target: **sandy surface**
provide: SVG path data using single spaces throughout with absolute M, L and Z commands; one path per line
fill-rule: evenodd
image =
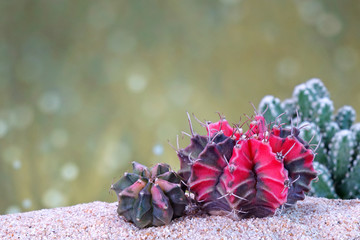
M 42 210 L 30 212 L 0 216 L 0 239 L 197 239 L 320 239 L 360 239 L 360 200 L 331 200 L 320 198 L 307 197 L 306 201 L 298 202 L 295 208 L 286 210 L 281 215 L 260 219 L 248 219 L 236 221 L 226 217 L 201 215 L 190 215 L 176 219 L 170 225 L 161 227 L 152 227 L 140 230 L 130 223 L 124 221 L 124 217 L 119 217 L 116 213 L 116 203 L 95 202 L 68 207 Z

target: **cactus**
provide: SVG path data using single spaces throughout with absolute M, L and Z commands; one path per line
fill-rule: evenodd
M 360 123 L 354 124 L 356 117 L 356 111 L 350 106 L 342 106 L 334 115 L 334 107 L 328 91 L 320 79 L 310 79 L 310 80 L 295 87 L 291 98 L 280 101 L 269 101 L 269 99 L 278 99 L 272 96 L 265 96 L 261 101 L 259 105 L 259 110 L 263 112 L 266 108 L 271 109 L 277 108 L 279 105 L 283 108 L 271 115 L 265 115 L 266 120 L 273 121 L 274 117 L 282 110 L 286 111 L 286 116 L 281 117 L 290 126 L 296 121 L 298 126 L 307 125 L 303 129 L 300 135 L 305 141 L 311 141 L 309 148 L 316 148 L 315 165 L 315 169 L 319 172 L 318 181 L 312 183 L 313 190 L 311 192 L 314 196 L 333 198 L 360 198 L 360 178 L 358 177 L 360 173 Z M 293 120 L 298 118 L 299 120 Z
M 354 124 L 350 129 L 352 129 L 350 130 L 354 132 L 357 144 L 357 146 L 360 146 L 360 123 L 358 123 Z
M 284 129 L 266 122 L 262 114 L 256 114 L 249 126 L 249 130 L 245 132 L 236 124 L 232 128 L 225 118 L 221 118 L 217 123 L 208 122 L 200 124 L 207 129 L 207 136 L 201 136 L 193 132 L 190 118 L 191 142 L 186 148 L 177 150 L 178 155 L 181 165 L 179 175 L 185 176 L 185 180 L 190 192 L 194 193 L 195 200 L 205 212 L 216 215 L 227 215 L 235 219 L 250 217 L 263 217 L 271 215 L 284 206 L 291 206 L 305 197 L 304 193 L 310 190 L 310 182 L 317 176 L 312 164 L 314 156 L 312 150 L 306 148 L 302 139 L 298 136 L 294 136 L 291 129 Z
M 349 106 L 342 107 L 333 116 L 334 108 L 329 93 L 323 83 L 318 79 L 312 79 L 295 87 L 292 97 L 283 101 L 270 95 L 264 97 L 259 105 L 260 114 L 255 108 L 255 116 L 250 118 L 249 129 L 244 132 L 241 125 L 237 124 L 231 125 L 222 115 L 217 123 L 202 122 L 195 118 L 207 131 L 207 135 L 200 135 L 194 132 L 189 113 L 188 118 L 191 134 L 184 133 L 190 137 L 190 143 L 186 148 L 176 150 L 180 163 L 180 169 L 177 174 L 166 164 L 157 164 L 150 169 L 133 161 L 133 173 L 125 173 L 123 177 L 110 188 L 116 192 L 119 201 L 117 213 L 140 228 L 169 224 L 172 219 L 183 215 L 187 204 L 193 202 L 207 213 L 215 215 L 226 215 L 236 219 L 251 217 L 264 217 L 272 215 L 284 207 L 291 207 L 298 201 L 304 199 L 306 193 L 329 198 L 360 198 L 360 123 L 353 124 L 356 118 L 355 110 Z M 182 190 L 188 188 L 187 196 Z
M 277 117 L 278 116 L 284 112 L 284 108 L 281 105 L 280 99 L 276 98 L 272 96 L 268 95 L 263 98 L 259 105 L 260 106 L 259 109 L 264 109 L 262 110 L 266 113 L 263 114 L 265 118 L 268 122 L 274 122 Z M 265 112 L 265 110 L 268 106 L 268 108 Z
M 360 179 L 360 155 L 358 155 L 353 163 L 353 165 L 342 180 L 341 179 L 340 185 L 344 185 L 344 187 L 339 189 L 340 194 L 346 198 L 357 198 L 360 194 L 360 189 L 359 185 Z
M 157 164 L 150 169 L 143 165 L 133 161 L 133 173 L 125 173 L 123 177 L 117 182 L 111 186 L 111 189 L 115 191 L 119 202 L 117 211 L 119 215 L 123 215 L 127 221 L 133 222 L 137 227 L 142 228 L 150 226 L 159 226 L 169 224 L 172 219 L 183 215 L 187 201 L 186 197 L 181 187 L 180 183 L 181 179 L 176 173 L 170 170 L 170 166 L 166 164 Z
M 314 169 L 317 171 L 318 175 L 318 179 L 311 184 L 312 186 L 310 193 L 314 195 L 315 194 L 319 197 L 332 198 L 330 199 L 338 198 L 338 195 L 336 194 L 333 181 L 331 177 L 331 173 L 330 172 L 326 166 L 318 162 L 314 162 Z
M 333 180 L 337 183 L 341 181 L 345 176 L 348 171 L 351 167 L 352 159 L 354 152 L 355 140 L 355 136 L 353 132 L 345 129 L 346 130 L 341 130 L 336 133 L 332 139 L 330 144 L 329 155 L 330 160 L 328 166 L 332 170 L 333 174 L 332 173 Z
M 301 138 L 310 143 L 317 143 L 316 156 L 316 161 L 320 163 L 326 165 L 328 164 L 327 159 L 327 152 L 325 148 L 325 145 L 321 138 L 321 131 L 319 127 L 314 123 L 305 121 L 300 124 L 300 128 L 304 129 L 300 133 Z
M 354 109 L 350 106 L 345 105 L 339 109 L 335 117 L 335 119 L 341 129 L 350 129 L 351 125 L 352 125 L 356 118 L 356 113 Z

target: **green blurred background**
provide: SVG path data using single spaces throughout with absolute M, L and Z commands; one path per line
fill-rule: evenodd
M 360 3 L 356 1 L 278 1 L 223 0 L 219 1 L 23 1 L 0 1 L 0 214 L 70 205 L 94 200 L 115 201 L 117 196 L 108 193 L 110 184 L 131 168 L 131 160 L 148 165 L 165 161 L 178 170 L 179 164 L 175 152 L 167 143 L 168 138 L 175 145 L 177 133 L 188 129 L 186 111 L 195 113 L 198 118 L 217 121 L 216 111 L 220 111 L 232 122 L 236 122 L 243 113 L 252 114 L 251 102 L 257 105 L 264 95 L 271 94 L 283 99 L 291 96 L 294 86 L 313 77 L 321 78 L 330 92 L 336 108 L 349 103 L 360 113 L 360 55 Z M 184 138 L 180 145 L 185 146 L 190 141 Z M 195 130 L 202 131 L 197 125 Z

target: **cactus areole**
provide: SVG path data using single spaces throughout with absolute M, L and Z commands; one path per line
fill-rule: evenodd
M 310 190 L 309 184 L 317 175 L 313 167 L 314 154 L 306 142 L 298 136 L 298 129 L 284 129 L 273 124 L 267 124 L 262 114 L 256 113 L 249 126 L 249 130 L 244 133 L 238 125 L 231 126 L 223 117 L 217 123 L 200 123 L 207 129 L 207 135 L 201 136 L 193 132 L 189 115 L 191 135 L 190 145 L 177 151 L 181 168 L 179 174 L 187 184 L 190 192 L 194 194 L 195 201 L 209 214 L 220 215 L 226 215 L 236 219 L 248 217 L 265 217 L 274 214 L 277 209 L 295 204 L 299 200 L 303 200 L 306 192 Z

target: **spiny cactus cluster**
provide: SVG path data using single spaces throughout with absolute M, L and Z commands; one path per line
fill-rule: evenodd
M 317 148 L 314 166 L 317 172 L 321 173 L 318 177 L 318 181 L 312 183 L 312 189 L 311 193 L 316 196 L 330 198 L 360 198 L 360 123 L 353 124 L 356 118 L 356 111 L 350 106 L 342 106 L 334 115 L 334 107 L 328 91 L 322 82 L 318 79 L 310 79 L 310 80 L 295 87 L 292 97 L 281 102 L 279 99 L 273 96 L 265 96 L 261 101 L 259 105 L 260 112 L 268 108 L 264 114 L 265 120 L 277 122 L 276 118 L 282 113 L 287 112 L 282 118 L 288 126 L 297 123 L 302 130 L 300 136 L 311 144 L 316 144 L 320 143 Z
M 306 142 L 297 135 L 299 129 L 283 128 L 278 125 L 267 124 L 264 118 L 261 114 L 256 113 L 255 117 L 250 122 L 248 131 L 244 132 L 239 125 L 230 126 L 226 119 L 222 118 L 217 123 L 205 122 L 200 124 L 207 129 L 207 135 L 202 136 L 194 133 L 189 116 L 191 143 L 186 148 L 177 150 L 181 167 L 179 174 L 184 180 L 190 192 L 194 194 L 196 203 L 207 213 L 217 215 L 228 215 L 235 219 L 254 216 L 261 217 L 272 215 L 284 206 L 291 206 L 299 200 L 303 200 L 306 192 L 310 190 L 310 183 L 317 175 L 312 165 L 314 154 Z
M 191 133 L 191 143 L 183 149 L 176 149 L 180 161 L 181 169 L 176 173 L 166 164 L 158 164 L 150 169 L 143 165 L 133 162 L 133 173 L 125 173 L 123 177 L 110 188 L 116 192 L 119 202 L 117 211 L 119 215 L 123 215 L 127 221 L 133 222 L 139 228 L 169 224 L 172 219 L 183 215 L 185 208 L 189 203 L 193 203 L 207 213 L 215 215 L 226 215 L 236 219 L 251 217 L 264 217 L 272 215 L 284 207 L 295 205 L 296 201 L 305 199 L 305 193 L 310 190 L 310 182 L 318 176 L 313 167 L 314 153 L 307 142 L 299 136 L 299 128 L 284 128 L 280 125 L 268 124 L 263 116 L 255 111 L 255 116 L 250 119 L 249 128 L 245 133 L 238 124 L 231 126 L 223 116 L 217 123 L 208 122 L 202 123 L 198 120 L 207 131 L 207 135 L 198 135 L 193 130 L 189 113 L 188 117 Z M 188 188 L 187 195 L 183 190 Z
M 174 218 L 183 215 L 186 207 L 190 203 L 195 203 L 197 207 L 210 214 L 230 216 L 235 219 L 250 217 L 264 217 L 272 215 L 286 207 L 292 206 L 299 200 L 303 200 L 308 192 L 320 197 L 335 198 L 349 198 L 360 197 L 360 123 L 354 124 L 356 116 L 354 109 L 349 106 L 341 107 L 334 116 L 334 108 L 327 89 L 319 79 L 312 79 L 303 84 L 296 86 L 292 97 L 281 102 L 278 98 L 271 96 L 264 97 L 259 106 L 260 113 L 255 109 L 255 115 L 241 125 L 237 124 L 232 125 L 222 116 L 218 122 L 202 122 L 195 118 L 206 130 L 207 135 L 200 135 L 194 132 L 189 113 L 188 118 L 190 129 L 190 144 L 181 150 L 178 145 L 176 150 L 180 163 L 180 170 L 176 173 L 166 164 L 158 164 L 150 169 L 138 163 L 133 162 L 133 173 L 126 173 L 112 188 L 118 196 L 118 214 L 123 216 L 140 228 L 167 224 Z M 247 131 L 243 131 L 242 127 L 245 123 L 249 127 Z
M 133 162 L 133 173 L 125 173 L 123 177 L 117 182 L 111 186 L 111 189 L 115 191 L 118 198 L 119 203 L 117 211 L 119 215 L 123 215 L 127 221 L 133 222 L 137 227 L 142 228 L 150 226 L 159 226 L 169 224 L 172 219 L 176 217 L 182 216 L 187 204 L 187 199 L 181 187 L 180 182 L 181 180 L 175 172 L 170 170 L 170 166 L 166 164 L 157 164 L 150 169 L 136 162 Z

